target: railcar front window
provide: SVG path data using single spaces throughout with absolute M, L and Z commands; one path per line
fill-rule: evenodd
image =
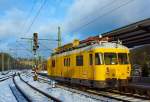
M 113 65 L 117 64 L 117 57 L 116 53 L 105 53 L 104 56 L 105 64 L 108 65 Z
M 127 58 L 127 53 L 118 53 L 118 60 L 119 64 L 129 64 L 128 57 Z
M 99 65 L 103 64 L 103 58 L 102 53 L 95 53 L 95 65 Z

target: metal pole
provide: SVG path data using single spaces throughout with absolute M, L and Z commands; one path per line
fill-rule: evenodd
M 15 66 L 16 68 L 14 69 L 18 69 L 18 63 L 19 65 L 18 60 L 18 51 L 17 50 L 18 46 L 16 44 L 16 50 L 15 48 L 16 52 L 16 62 Z
M 61 34 L 60 27 L 58 27 L 58 47 L 62 46 L 61 45 Z
M 2 51 L 2 73 L 4 70 L 4 53 Z
M 8 63 L 7 68 L 8 66 L 7 70 L 9 70 L 10 64 L 10 56 L 8 56 L 7 65 Z

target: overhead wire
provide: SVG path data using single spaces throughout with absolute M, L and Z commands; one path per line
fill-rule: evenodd
M 95 22 L 97 20 L 115 11 L 129 4 L 134 1 L 136 0 L 131 0 L 129 1 L 128 1 L 125 3 L 119 6 L 114 8 L 107 12 L 106 12 L 102 15 L 97 16 L 97 17 L 90 21 L 84 24 L 76 29 L 70 32 L 73 33 L 74 33 L 82 29 L 90 24 Z
M 31 23 L 26 31 L 26 33 L 28 33 L 33 25 L 35 21 L 39 15 L 41 11 L 46 3 L 47 0 L 43 0 L 43 2 L 40 7 L 36 14 L 31 22 Z
M 24 28 L 28 22 L 31 15 L 37 2 L 37 0 L 34 0 L 34 2 L 31 8 L 31 9 L 28 14 L 26 18 L 27 18 L 26 22 L 24 22 L 23 27 Z M 24 29 L 23 28 L 23 30 L 24 30 Z
M 92 15 L 92 16 L 96 14 L 94 13 L 97 13 L 98 10 L 102 10 L 106 8 L 107 6 L 108 8 L 110 4 L 111 5 L 115 3 L 115 1 L 118 1 L 116 0 L 111 0 L 113 1 L 109 2 L 105 5 L 101 6 L 95 10 L 94 11 L 94 12 L 89 12 L 91 13 L 87 15 L 91 15 Z M 82 21 L 86 19 L 87 18 L 87 16 L 80 19 L 80 21 Z M 88 17 L 89 18 L 91 17 L 88 16 Z
M 41 43 L 39 44 L 43 45 L 47 50 L 54 51 L 45 45 L 46 44 Z
M 22 24 L 21 28 L 19 32 L 19 34 L 24 32 L 22 31 L 24 30 L 27 23 L 30 17 L 35 6 L 37 2 L 37 0 L 33 0 L 33 3 L 30 9 L 28 14 L 27 14 L 25 18 L 27 19 L 22 23 Z
M 19 54 L 18 50 L 22 50 L 28 52 L 28 56 L 30 53 L 30 57 L 32 55 L 32 51 L 26 47 L 22 47 L 25 46 L 21 43 L 17 41 L 16 42 L 16 48 L 14 49 L 9 49 L 15 51 L 15 54 L 12 54 L 17 57 L 19 56 Z M 18 48 L 24 48 L 22 49 L 16 49 Z M 18 45 L 18 46 L 17 47 L 17 45 Z

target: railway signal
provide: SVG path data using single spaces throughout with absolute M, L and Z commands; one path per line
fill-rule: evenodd
M 34 33 L 33 36 L 33 40 L 34 44 L 33 47 L 33 51 L 36 52 L 36 51 L 39 47 L 38 42 L 38 33 Z

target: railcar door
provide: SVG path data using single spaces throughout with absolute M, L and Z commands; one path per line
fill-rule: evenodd
M 94 57 L 93 52 L 90 51 L 87 55 L 87 59 L 88 57 L 87 62 L 87 70 L 88 78 L 89 80 L 93 80 L 94 78 L 94 59 L 93 61 Z
M 77 73 L 77 77 L 78 79 L 82 79 L 82 74 L 83 70 L 82 72 L 83 68 L 83 64 L 84 64 L 83 58 L 83 54 L 79 53 L 81 54 L 76 55 L 76 65 L 77 71 L 76 69 Z
M 70 67 L 70 60 L 71 62 L 70 57 L 71 56 L 67 56 L 67 72 L 68 74 L 67 75 L 70 80 L 71 76 L 71 72 L 72 74 Z
M 51 74 L 52 76 L 56 76 L 56 58 L 54 58 L 56 57 L 52 58 L 51 63 Z
M 84 52 L 83 57 L 83 65 L 81 69 L 83 70 L 81 70 L 82 72 L 81 71 L 82 78 L 83 79 L 87 80 L 88 78 L 88 61 L 89 57 L 88 59 L 88 53 L 86 52 Z
M 68 57 L 66 55 L 64 58 L 64 71 L 63 69 L 64 77 L 67 78 L 68 78 Z

